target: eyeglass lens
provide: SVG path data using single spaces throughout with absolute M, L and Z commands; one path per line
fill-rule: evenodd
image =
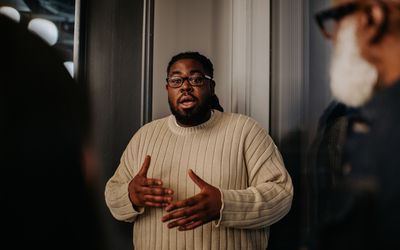
M 194 86 L 198 86 L 203 84 L 205 78 L 203 76 L 199 75 L 193 75 L 191 76 L 183 77 L 179 76 L 175 76 L 167 78 L 168 84 L 172 87 L 180 87 L 186 79 L 189 83 Z

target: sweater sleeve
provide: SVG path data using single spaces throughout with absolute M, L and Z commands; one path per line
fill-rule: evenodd
M 276 222 L 286 215 L 289 211 L 291 206 L 293 195 L 293 188 L 291 178 L 286 170 L 281 156 L 271 137 L 267 133 L 264 129 L 257 126 L 252 129 L 245 141 L 245 146 L 244 159 L 246 166 L 249 179 L 249 188 L 242 190 L 232 190 L 220 189 L 222 202 L 221 216 L 216 226 L 220 226 L 248 229 L 256 229 L 268 226 Z
M 121 158 L 120 163 L 117 169 L 112 177 L 108 181 L 106 185 L 105 192 L 105 197 L 106 203 L 112 215 L 118 220 L 124 221 L 131 222 L 135 221 L 136 217 L 144 212 L 144 208 L 141 208 L 138 212 L 134 209 L 129 197 L 128 186 L 130 182 L 136 174 L 138 170 L 138 162 L 135 158 L 134 149 L 135 151 L 135 136 L 130 142 L 124 152 Z

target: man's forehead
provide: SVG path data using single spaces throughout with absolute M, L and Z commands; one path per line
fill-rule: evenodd
M 201 70 L 203 70 L 203 65 L 199 62 L 197 60 L 191 59 L 181 59 L 177 61 L 171 66 L 171 72 L 173 69 L 176 70 L 185 68 L 193 68 Z

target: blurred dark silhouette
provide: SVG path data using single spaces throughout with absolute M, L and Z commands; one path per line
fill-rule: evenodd
M 93 203 L 93 199 L 88 180 L 85 176 L 86 169 L 84 162 L 88 162 L 90 113 L 86 91 L 72 79 L 56 52 L 45 44 L 40 38 L 32 34 L 23 27 L 0 15 L 0 47 L 2 51 L 0 59 L 0 122 L 2 185 L 3 197 L 2 222 L 3 228 L 6 232 L 6 244 L 12 249 L 22 249 L 26 247 L 30 249 L 101 249 L 101 233 Z
M 399 132 L 400 120 L 400 0 L 381 0 L 377 1 L 361 0 L 334 0 L 332 6 L 316 14 L 316 20 L 324 36 L 333 41 L 334 51 L 330 69 L 331 89 L 335 98 L 348 106 L 357 107 L 357 114 L 350 115 L 348 119 L 340 166 L 337 171 L 340 175 L 334 187 L 329 209 L 329 219 L 318 228 L 316 248 L 321 250 L 338 249 L 400 249 L 399 229 L 400 219 L 400 183 L 398 179 L 400 175 Z
M 307 245 L 314 250 L 320 229 L 333 220 L 336 215 L 337 208 L 342 202 L 341 198 L 338 194 L 338 190 L 343 181 L 344 177 L 342 169 L 343 151 L 347 136 L 348 123 L 351 118 L 357 114 L 358 109 L 350 107 L 340 102 L 332 101 L 326 108 L 319 119 L 317 132 L 308 153 L 307 166 L 308 166 L 307 177 L 310 193 L 306 215 L 309 219 L 307 225 L 309 230 L 307 236 Z

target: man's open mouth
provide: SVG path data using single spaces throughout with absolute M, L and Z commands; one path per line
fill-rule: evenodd
M 188 95 L 184 95 L 186 96 L 181 97 L 178 102 L 181 107 L 185 109 L 193 108 L 195 106 L 196 102 L 196 98 L 193 98 L 195 97 Z

